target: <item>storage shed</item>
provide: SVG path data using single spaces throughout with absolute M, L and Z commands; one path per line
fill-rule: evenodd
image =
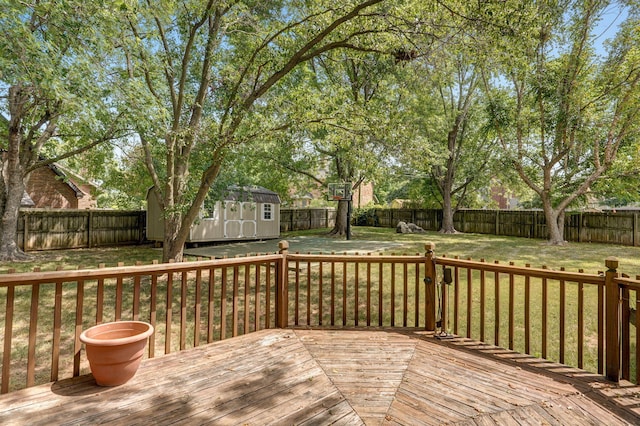
M 242 240 L 253 240 L 278 238 L 280 234 L 280 199 L 278 194 L 265 188 L 255 187 L 231 187 L 223 200 L 215 202 L 209 206 L 205 204 L 201 210 L 200 215 L 191 228 L 187 242 L 191 243 Z M 160 206 L 154 192 L 150 189 L 147 193 L 147 239 L 154 241 L 163 241 L 163 216 Z

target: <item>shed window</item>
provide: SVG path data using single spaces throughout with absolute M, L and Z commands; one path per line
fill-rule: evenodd
M 268 221 L 272 221 L 273 219 L 273 204 L 267 203 L 266 203 L 262 205 L 262 220 Z

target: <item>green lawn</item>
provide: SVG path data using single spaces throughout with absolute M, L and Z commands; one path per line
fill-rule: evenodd
M 476 260 L 484 259 L 489 262 L 497 260 L 503 263 L 514 262 L 518 265 L 529 264 L 534 267 L 546 266 L 552 269 L 564 268 L 572 272 L 583 268 L 585 272 L 594 273 L 604 270 L 604 259 L 610 256 L 618 257 L 620 264 L 620 270 L 631 276 L 640 275 L 640 247 L 636 247 L 583 243 L 569 243 L 564 246 L 552 246 L 541 240 L 474 234 L 464 234 L 446 235 L 435 232 L 428 232 L 421 234 L 397 234 L 393 228 L 354 227 L 352 239 L 368 241 L 394 241 L 403 243 L 403 250 L 394 250 L 397 254 L 404 253 L 409 254 L 424 253 L 424 243 L 430 241 L 436 244 L 435 252 L 437 256 L 468 258 Z M 94 268 L 101 264 L 108 266 L 116 266 L 119 261 L 127 265 L 132 265 L 139 261 L 145 264 L 161 259 L 161 249 L 146 245 L 107 248 L 44 251 L 30 253 L 33 259 L 28 262 L 10 263 L 6 262 L 0 263 L 0 273 L 5 273 L 12 268 L 19 272 L 30 271 L 37 267 L 44 271 L 61 267 L 65 269 Z M 326 230 L 312 230 L 282 234 L 281 240 L 301 235 L 323 236 Z M 331 243 L 336 237 L 327 237 L 327 252 L 331 251 Z

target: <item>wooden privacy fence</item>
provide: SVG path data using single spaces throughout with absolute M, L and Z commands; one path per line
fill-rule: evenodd
M 16 242 L 23 251 L 98 247 L 131 244 L 140 244 L 146 241 L 146 211 L 87 210 L 63 209 L 20 209 Z M 303 209 L 280 209 L 280 231 L 283 232 L 331 227 L 335 224 L 336 210 L 332 208 L 307 208 Z
M 568 212 L 565 221 L 564 233 L 566 241 L 607 243 L 634 246 L 640 246 L 640 212 L 628 210 L 614 212 L 613 210 L 600 212 Z M 454 225 L 457 230 L 462 232 L 548 239 L 545 217 L 543 211 L 497 210 L 474 210 L 466 209 L 457 211 L 454 215 Z M 369 209 L 359 216 L 358 225 L 389 227 L 395 227 L 399 221 L 414 223 L 426 230 L 438 231 L 442 224 L 442 210 L 402 209 Z
M 131 319 L 148 321 L 155 326 L 155 332 L 150 339 L 147 356 L 153 357 L 272 327 L 325 326 L 374 327 L 415 327 L 437 331 L 438 335 L 453 333 L 604 374 L 616 381 L 619 377 L 638 381 L 638 320 L 631 308 L 637 305 L 640 280 L 618 276 L 616 259 L 607 259 L 607 272 L 600 274 L 560 271 L 434 256 L 433 244 L 426 245 L 426 253 L 413 255 L 290 254 L 284 240 L 278 253 L 238 258 L 67 271 L 38 272 L 0 275 L 0 329 L 3 335 L 0 393 L 88 373 L 79 338 L 82 330 L 104 321 Z
M 332 208 L 297 208 L 291 209 L 281 208 L 280 213 L 280 231 L 284 232 L 313 229 L 328 228 L 334 226 L 336 217 L 336 209 Z
M 124 244 L 139 244 L 145 240 L 145 228 L 146 218 L 145 211 L 80 210 L 70 209 L 21 209 L 19 216 L 17 238 L 18 246 L 25 251 L 53 249 L 84 248 L 119 245 Z

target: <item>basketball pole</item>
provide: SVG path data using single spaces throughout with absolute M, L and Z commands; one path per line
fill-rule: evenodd
M 352 205 L 352 197 L 348 197 L 347 214 L 346 235 L 346 240 L 350 240 L 351 238 L 351 225 Z

